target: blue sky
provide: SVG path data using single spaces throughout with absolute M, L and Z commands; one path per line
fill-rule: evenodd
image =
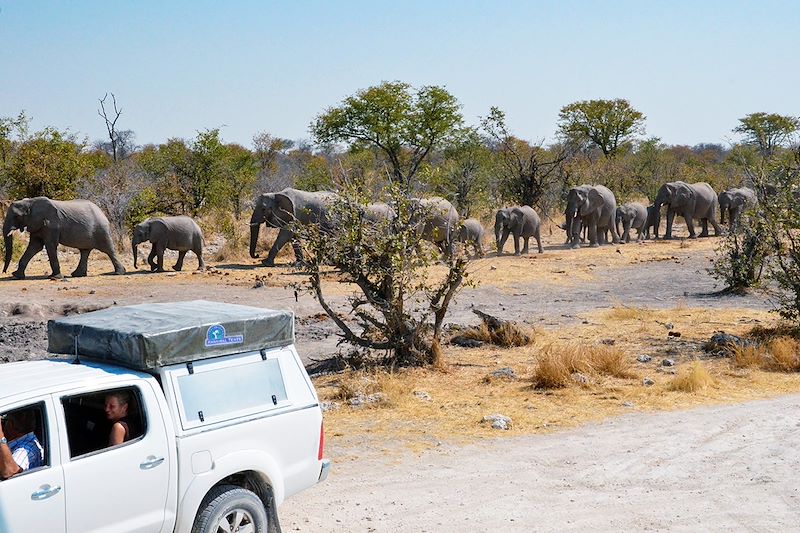
M 476 124 L 492 105 L 504 109 L 512 133 L 529 140 L 553 140 L 559 108 L 576 100 L 624 97 L 647 116 L 646 133 L 673 145 L 731 141 L 738 118 L 756 110 L 800 116 L 800 1 L 555 1 L 551 2 L 321 1 L 141 1 L 131 2 L 0 0 L 0 116 L 16 115 L 23 108 L 33 119 L 33 128 L 51 125 L 99 140 L 106 132 L 96 112 L 99 98 L 113 91 L 124 112 L 117 127 L 135 130 L 137 143 L 162 142 L 171 137 L 192 138 L 200 129 L 220 127 L 224 140 L 250 146 L 253 135 L 261 130 L 290 139 L 308 138 L 308 125 L 316 115 L 358 90 L 388 80 L 401 80 L 416 85 L 443 85 L 460 100 L 467 123 Z

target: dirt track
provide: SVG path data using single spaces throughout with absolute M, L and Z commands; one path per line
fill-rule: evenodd
M 444 445 L 418 456 L 386 457 L 362 449 L 358 456 L 335 464 L 328 481 L 284 503 L 279 513 L 284 531 L 334 532 L 581 531 L 748 531 L 758 532 L 795 530 L 800 522 L 800 486 L 797 482 L 800 454 L 795 444 L 800 436 L 800 423 L 795 415 L 800 407 L 800 395 L 744 404 L 656 414 L 632 414 L 574 430 L 547 435 L 493 440 L 461 448 Z

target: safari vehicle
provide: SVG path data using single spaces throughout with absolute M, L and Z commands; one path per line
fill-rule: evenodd
M 25 408 L 35 412 L 36 434 L 44 450 L 44 464 L 0 481 L 0 531 L 5 533 L 176 532 L 279 532 L 277 508 L 286 498 L 325 479 L 331 463 L 323 458 L 322 415 L 317 396 L 295 348 L 292 313 L 203 301 L 123 306 L 57 320 L 48 323 L 48 351 L 68 356 L 61 359 L 0 364 L 0 415 Z M 128 441 L 109 446 L 111 423 L 103 409 L 106 398 L 121 391 L 127 398 Z

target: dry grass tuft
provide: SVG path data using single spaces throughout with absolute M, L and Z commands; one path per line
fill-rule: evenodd
M 592 369 L 600 374 L 624 379 L 637 377 L 637 374 L 632 370 L 631 365 L 625 353 L 618 348 L 611 346 L 593 346 L 586 349 L 586 356 Z
M 788 372 L 800 372 L 800 342 L 791 337 L 782 336 L 771 340 L 765 344 L 761 344 L 743 347 L 735 347 L 733 352 L 732 365 L 738 368 L 760 368 L 767 371 Z
M 737 368 L 751 368 L 760 367 L 766 355 L 763 345 L 750 345 L 748 346 L 734 346 L 731 361 L 732 365 Z
M 649 312 L 649 310 L 645 308 L 633 307 L 622 305 L 612 307 L 606 314 L 605 317 L 609 320 L 619 321 L 636 320 L 644 320 Z
M 539 389 L 562 388 L 573 383 L 572 374 L 576 373 L 587 374 L 596 374 L 626 379 L 636 377 L 625 353 L 620 349 L 608 346 L 565 344 L 551 344 L 546 346 L 540 351 L 532 378 L 533 386 Z
M 766 369 L 784 372 L 795 372 L 800 371 L 800 343 L 796 340 L 790 337 L 780 337 L 769 342 L 767 349 L 767 358 L 764 360 Z
M 705 389 L 714 384 L 713 379 L 704 365 L 698 361 L 694 361 L 687 367 L 681 370 L 678 375 L 674 377 L 667 387 L 670 390 L 691 393 L 697 392 Z
M 519 347 L 533 344 L 535 332 L 532 329 L 521 326 L 513 322 L 506 322 L 497 329 L 490 330 L 485 322 L 478 326 L 470 328 L 460 333 L 459 335 L 467 338 L 502 347 Z

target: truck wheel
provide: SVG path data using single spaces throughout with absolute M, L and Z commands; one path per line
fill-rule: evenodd
M 268 524 L 267 514 L 262 501 L 251 491 L 232 485 L 222 485 L 212 489 L 206 497 L 192 529 L 192 533 L 266 533 Z

